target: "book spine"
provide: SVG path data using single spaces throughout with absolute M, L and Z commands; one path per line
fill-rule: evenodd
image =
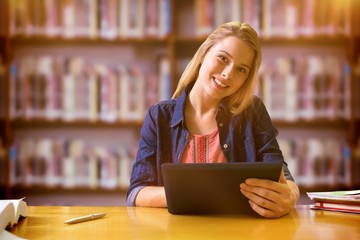
M 171 18 L 170 14 L 171 12 L 171 0 L 158 0 L 161 2 L 159 3 L 160 13 L 159 19 L 160 29 L 159 35 L 160 37 L 164 37 L 166 36 L 170 33 L 171 29 Z
M 19 88 L 18 90 L 18 87 L 20 84 L 17 77 L 18 73 L 17 74 L 18 63 L 14 62 L 9 68 L 9 94 L 9 109 L 10 119 L 15 119 L 18 115 L 18 110 L 20 103 L 19 99 L 18 98 L 18 94 L 22 93 L 21 92 Z
M 125 148 L 120 148 L 118 149 L 119 163 L 119 170 L 118 185 L 123 188 L 126 188 L 130 183 L 131 170 L 132 162 L 133 162 L 130 157 Z
M 71 38 L 75 37 L 76 32 L 75 27 L 76 29 L 75 22 L 75 5 L 74 0 L 65 0 L 63 3 L 62 13 L 63 27 L 63 31 L 62 36 L 66 38 Z
M 118 5 L 116 0 L 101 0 L 102 1 L 99 1 L 100 18 L 99 16 L 100 22 L 100 37 L 108 39 L 115 39 L 118 35 L 118 18 L 119 18 L 117 13 Z
M 146 36 L 159 36 L 160 34 L 160 15 L 161 11 L 160 6 L 160 0 L 148 0 L 146 1 L 145 2 L 145 13 L 144 11 L 145 17 L 145 32 Z
M 159 101 L 167 100 L 171 98 L 170 93 L 171 95 L 171 88 L 170 69 L 170 64 L 168 58 L 164 57 L 161 57 L 159 61 L 159 90 L 158 88 Z
M 128 118 L 128 114 L 129 110 L 128 106 L 129 92 L 129 76 L 128 69 L 124 66 L 119 66 L 119 91 L 118 89 L 119 95 L 119 119 L 122 120 L 127 120 Z
M 358 204 L 345 204 L 335 203 L 319 202 L 315 202 L 314 207 L 320 209 L 334 211 L 340 211 L 356 213 L 360 213 L 360 205 Z

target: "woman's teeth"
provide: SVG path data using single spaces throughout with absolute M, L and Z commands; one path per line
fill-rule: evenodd
M 217 79 L 215 77 L 215 81 L 220 87 L 224 88 L 228 86 L 224 84 Z

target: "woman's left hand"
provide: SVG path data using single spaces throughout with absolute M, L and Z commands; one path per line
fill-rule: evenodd
M 289 213 L 294 207 L 299 198 L 299 190 L 296 184 L 292 181 L 285 178 L 283 171 L 281 171 L 279 182 L 275 182 L 270 180 L 262 179 L 246 179 L 245 183 L 240 183 L 240 191 L 249 199 L 249 203 L 252 209 L 260 215 L 267 218 L 278 218 L 283 216 Z

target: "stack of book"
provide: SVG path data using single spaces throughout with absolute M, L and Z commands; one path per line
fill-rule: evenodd
M 342 191 L 320 192 L 308 192 L 307 194 L 314 202 L 313 209 L 321 210 L 336 211 L 343 212 L 356 213 L 360 214 L 360 190 L 353 190 L 351 191 Z

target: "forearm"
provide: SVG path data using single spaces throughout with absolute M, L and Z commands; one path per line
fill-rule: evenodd
M 167 207 L 167 205 L 164 187 L 152 186 L 149 186 L 142 188 L 137 195 L 135 202 L 136 207 L 137 206 L 144 207 Z

